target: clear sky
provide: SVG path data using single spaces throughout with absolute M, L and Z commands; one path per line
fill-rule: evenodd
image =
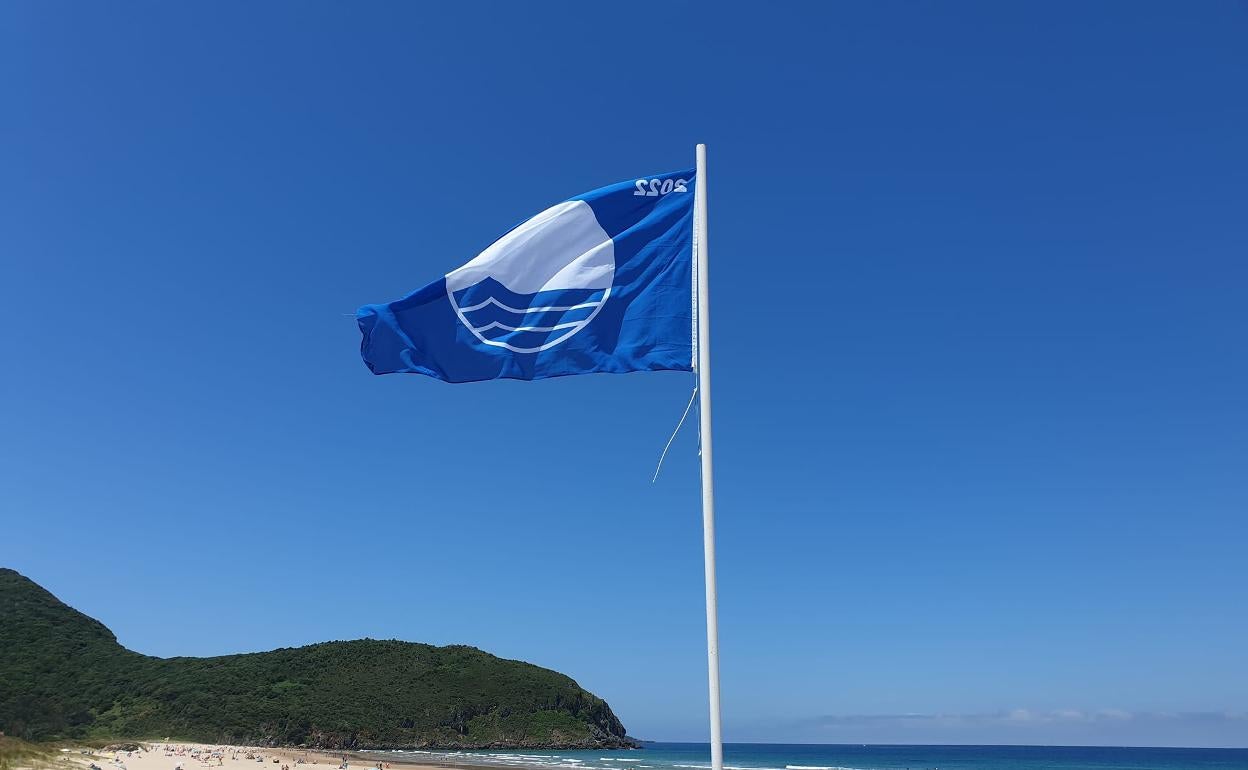
M 632 734 L 659 740 L 706 736 L 700 511 L 694 431 L 682 432 L 656 485 L 649 476 L 691 390 L 689 374 L 659 373 L 449 385 L 416 376 L 372 377 L 358 358 L 355 307 L 396 298 L 461 264 L 518 221 L 566 197 L 612 182 L 692 165 L 694 142 L 709 143 L 724 707 L 728 741 L 976 742 L 1248 745 L 1248 355 L 1248 5 L 1234 2 L 841 3 L 702 6 L 680 3 L 0 3 L 0 344 L 0 564 L 14 567 L 112 628 L 124 644 L 151 655 L 211 655 L 365 636 L 466 644 L 562 670 L 610 702 Z

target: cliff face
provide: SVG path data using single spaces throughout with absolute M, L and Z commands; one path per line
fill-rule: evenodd
M 172 737 L 196 741 L 345 748 L 608 748 L 634 745 L 606 702 L 583 689 L 567 676 L 523 662 L 504 660 L 468 646 L 439 647 L 399 641 L 357 640 L 210 658 L 153 658 L 125 649 L 104 625 L 65 605 L 41 587 L 12 570 L 0 569 L 0 732 L 31 739 L 66 737 L 119 738 Z

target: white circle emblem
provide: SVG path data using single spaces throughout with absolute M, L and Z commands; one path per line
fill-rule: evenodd
M 614 276 L 614 243 L 598 222 L 591 207 L 583 201 L 568 201 L 547 209 L 513 229 L 464 266 L 446 275 L 446 293 L 460 321 L 484 344 L 522 354 L 543 351 L 568 340 L 592 321 L 609 297 Z

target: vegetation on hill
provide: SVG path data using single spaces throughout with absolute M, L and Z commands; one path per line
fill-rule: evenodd
M 42 769 L 53 765 L 53 759 L 52 751 L 44 746 L 30 743 L 6 736 L 0 734 L 0 770 L 14 770 L 18 768 L 25 768 Z
M 608 748 L 634 745 L 607 704 L 564 675 L 523 662 L 504 660 L 467 646 L 438 647 L 398 641 L 358 640 L 209 658 L 154 658 L 125 649 L 104 625 L 63 604 L 50 593 L 13 570 L 0 568 L 0 731 L 23 739 L 171 737 L 194 741 L 342 748 Z

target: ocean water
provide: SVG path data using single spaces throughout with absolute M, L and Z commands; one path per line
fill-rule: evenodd
M 822 744 L 726 744 L 724 765 L 731 770 L 1248 770 L 1248 749 L 1133 748 L 1125 747 L 958 746 L 834 745 Z M 379 759 L 400 755 L 405 759 L 433 764 L 474 765 L 523 768 L 538 770 L 709 770 L 709 744 L 687 743 L 648 743 L 642 750 L 582 751 L 480 751 L 458 752 L 424 751 L 375 752 Z

